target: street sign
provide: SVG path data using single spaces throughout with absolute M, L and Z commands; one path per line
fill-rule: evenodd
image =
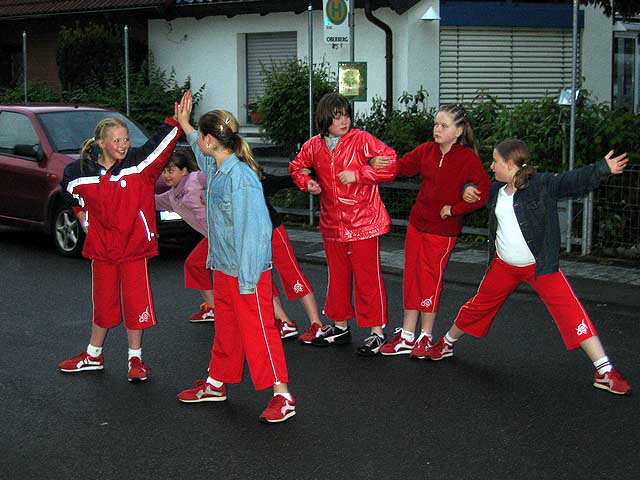
M 324 40 L 326 44 L 348 44 L 350 40 L 349 18 L 350 4 L 351 0 L 324 0 L 323 16 L 324 24 Z

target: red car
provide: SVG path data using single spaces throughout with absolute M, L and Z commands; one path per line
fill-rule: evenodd
M 0 105 L 0 224 L 40 230 L 50 234 L 57 251 L 64 256 L 76 256 L 81 253 L 84 234 L 72 212 L 64 208 L 61 198 L 60 182 L 66 165 L 77 158 L 83 141 L 93 136 L 94 127 L 102 118 L 115 116 L 124 120 L 128 124 L 132 148 L 140 146 L 148 140 L 147 134 L 131 120 L 118 112 L 94 107 L 62 105 Z M 183 222 L 175 223 L 175 216 L 168 217 L 165 231 L 170 231 L 172 235 L 179 235 L 181 231 L 192 237 L 192 230 Z M 158 227 L 161 239 L 166 216 L 160 215 Z M 160 177 L 157 188 L 159 192 L 167 188 Z

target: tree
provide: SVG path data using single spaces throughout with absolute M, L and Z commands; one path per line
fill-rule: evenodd
M 640 2 L 636 0 L 580 0 L 580 3 L 587 5 L 592 5 L 602 7 L 606 16 L 610 16 L 614 13 L 620 15 L 625 18 L 629 18 L 640 14 Z

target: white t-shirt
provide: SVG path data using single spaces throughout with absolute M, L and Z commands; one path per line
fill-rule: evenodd
M 495 211 L 496 216 L 498 223 L 496 237 L 496 250 L 500 259 L 513 266 L 520 267 L 531 265 L 535 263 L 535 259 L 528 246 L 523 236 L 513 206 L 513 194 L 509 195 L 506 191 L 506 185 L 499 190 Z

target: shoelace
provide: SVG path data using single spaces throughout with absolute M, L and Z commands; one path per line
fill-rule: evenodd
M 365 339 L 364 341 L 364 345 L 368 347 L 372 347 L 376 343 L 380 344 L 382 340 L 377 334 L 373 334 Z

